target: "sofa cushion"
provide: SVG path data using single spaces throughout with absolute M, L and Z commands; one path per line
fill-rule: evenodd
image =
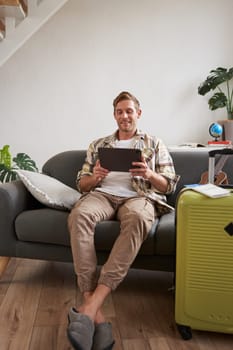
M 174 255 L 175 251 L 176 243 L 176 238 L 175 217 L 175 211 L 173 211 L 162 216 L 159 221 L 156 232 L 155 246 L 155 250 L 154 253 L 160 255 Z
M 50 207 L 63 210 L 66 209 L 70 210 L 78 200 L 81 195 L 78 191 L 66 185 L 54 178 L 41 173 L 33 172 L 25 170 L 17 170 L 16 172 L 25 186 L 29 191 L 38 201 L 47 206 Z
M 20 241 L 36 242 L 55 244 L 69 246 L 70 244 L 70 240 L 67 225 L 68 212 L 64 211 L 56 210 L 48 208 L 39 209 L 24 211 L 18 215 L 15 221 L 15 230 L 17 237 Z
M 15 229 L 17 237 L 20 241 L 35 242 L 68 246 L 70 246 L 70 237 L 67 225 L 67 221 L 69 213 L 64 211 L 56 210 L 48 208 L 43 208 L 41 209 L 37 209 L 25 211 L 18 215 L 15 222 Z M 120 225 L 118 221 L 112 220 L 100 222 L 96 227 L 95 238 L 95 246 L 98 251 L 110 251 L 120 231 Z M 152 255 L 155 253 L 156 241 L 157 237 L 155 233 L 157 225 L 157 221 L 155 221 L 151 230 L 150 231 L 148 236 L 141 247 L 140 254 L 147 255 Z M 166 256 L 166 250 L 164 247 L 164 253 Z

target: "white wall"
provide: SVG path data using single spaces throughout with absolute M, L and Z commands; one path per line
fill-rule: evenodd
M 137 96 L 142 103 L 143 115 L 139 125 L 142 129 L 160 137 L 169 145 L 185 142 L 205 142 L 209 139 L 208 128 L 213 121 L 225 118 L 225 110 L 221 109 L 215 112 L 208 111 L 207 96 L 203 97 L 197 94 L 197 87 L 206 77 L 210 70 L 219 66 L 231 67 L 233 54 L 232 39 L 233 35 L 232 22 L 233 0 L 125 0 L 71 0 L 0 68 L 0 148 L 5 144 L 10 144 L 13 155 L 19 152 L 26 152 L 41 166 L 47 158 L 63 150 L 86 148 L 92 139 L 111 133 L 116 128 L 112 113 L 112 99 L 122 90 L 129 90 Z

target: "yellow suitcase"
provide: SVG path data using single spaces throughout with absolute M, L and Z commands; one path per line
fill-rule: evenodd
M 213 331 L 228 333 L 233 333 L 233 193 L 226 197 L 218 198 L 213 199 L 198 193 L 190 189 L 185 189 L 180 194 L 177 202 L 176 213 L 176 276 L 175 299 L 175 318 L 178 329 L 183 339 L 187 340 L 192 337 L 192 333 L 191 329 Z

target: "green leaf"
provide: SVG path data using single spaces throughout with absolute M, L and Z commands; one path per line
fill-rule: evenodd
M 17 179 L 18 177 L 15 171 L 9 168 L 3 164 L 0 164 L 0 182 L 9 182 Z
M 227 104 L 227 98 L 225 94 L 221 92 L 217 92 L 219 93 L 216 93 L 209 99 L 208 104 L 209 102 L 209 107 L 211 110 L 215 110 L 219 108 L 225 107 Z
M 32 160 L 27 154 L 23 153 L 18 153 L 13 159 L 14 164 L 12 165 L 11 159 L 11 155 L 9 151 L 9 145 L 5 145 L 0 151 L 0 182 L 9 182 L 18 179 L 18 174 L 17 176 L 16 170 L 19 169 L 27 170 L 35 172 L 38 171 L 35 161 Z
M 233 67 L 228 70 L 226 68 L 218 67 L 217 69 L 213 70 L 210 71 L 210 75 L 208 76 L 204 82 L 202 82 L 198 88 L 198 92 L 200 95 L 204 95 L 210 91 L 211 90 L 213 90 L 218 86 L 224 82 L 231 80 L 233 77 Z
M 5 166 L 10 168 L 11 166 L 11 155 L 9 149 L 10 146 L 8 145 L 4 145 L 2 149 L 0 149 L 0 162 L 1 164 L 5 164 Z
M 38 169 L 36 165 L 35 161 L 32 160 L 27 154 L 23 153 L 18 153 L 13 159 L 18 168 L 25 170 L 34 171 L 38 171 Z

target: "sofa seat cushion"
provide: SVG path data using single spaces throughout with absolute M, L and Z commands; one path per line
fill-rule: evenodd
M 70 246 L 70 237 L 67 225 L 67 221 L 69 213 L 66 211 L 62 211 L 49 208 L 40 208 L 42 209 L 37 209 L 25 211 L 18 215 L 15 222 L 15 229 L 18 240 L 22 241 L 33 242 Z M 97 251 L 110 251 L 119 233 L 120 225 L 118 221 L 103 221 L 97 225 L 95 235 L 95 243 Z M 141 248 L 139 254 L 146 255 L 153 255 L 155 252 L 156 243 L 155 242 L 157 222 L 155 222 L 147 238 Z M 166 249 L 164 249 L 164 253 L 166 256 Z
M 18 215 L 15 222 L 15 230 L 18 240 L 22 241 L 33 242 L 47 243 L 68 246 L 70 245 L 70 239 L 67 227 L 68 212 L 64 211 L 47 208 L 38 209 L 25 211 Z
M 67 221 L 69 213 L 67 211 L 63 211 L 47 208 L 40 209 L 37 209 L 25 211 L 18 215 L 15 222 L 15 229 L 17 237 L 20 241 L 54 244 L 66 246 L 70 246 L 70 237 L 67 225 Z M 175 217 L 174 212 L 163 215 L 159 220 L 155 221 L 153 226 L 141 248 L 139 254 L 146 255 L 152 255 L 156 254 L 161 255 L 167 255 L 174 254 L 175 248 Z M 95 243 L 97 251 L 110 251 L 119 233 L 120 225 L 118 221 L 115 221 L 103 221 L 96 226 L 95 239 Z
M 162 255 L 175 255 L 176 243 L 176 237 L 175 216 L 175 211 L 166 214 L 161 217 L 157 226 L 155 244 L 155 254 Z

